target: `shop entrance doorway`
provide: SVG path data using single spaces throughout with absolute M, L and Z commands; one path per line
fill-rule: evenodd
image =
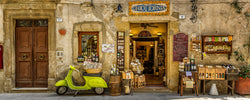
M 15 37 L 15 44 L 16 64 L 16 75 L 15 79 L 16 78 L 15 82 L 16 82 L 15 86 L 18 87 L 47 87 L 48 85 L 48 20 L 42 20 L 44 19 L 40 20 L 17 20 L 16 22 Z
M 144 70 L 142 74 L 144 74 L 146 79 L 146 86 L 158 86 L 162 87 L 165 85 L 166 75 L 165 56 L 165 39 L 167 31 L 167 24 L 165 23 L 131 23 L 130 26 L 131 30 L 130 35 L 131 44 L 130 42 L 130 57 L 139 59 L 140 63 L 144 66 Z

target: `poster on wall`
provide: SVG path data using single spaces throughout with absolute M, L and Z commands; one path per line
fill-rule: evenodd
M 188 35 L 186 35 L 183 33 L 179 33 L 174 35 L 173 46 L 173 61 L 182 61 L 184 57 L 188 57 Z
M 102 52 L 107 53 L 114 53 L 114 44 L 102 44 Z

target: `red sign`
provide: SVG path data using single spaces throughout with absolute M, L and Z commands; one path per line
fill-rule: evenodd
M 185 57 L 188 57 L 188 35 L 186 35 L 183 33 L 179 33 L 175 35 L 174 34 L 173 49 L 173 61 L 183 61 L 181 60 Z
M 3 49 L 1 44 L 0 47 L 0 69 L 3 69 Z

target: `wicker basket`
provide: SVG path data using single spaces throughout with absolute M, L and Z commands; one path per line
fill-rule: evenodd
M 86 72 L 89 73 L 100 73 L 102 69 L 103 68 L 99 68 L 97 69 L 86 69 Z

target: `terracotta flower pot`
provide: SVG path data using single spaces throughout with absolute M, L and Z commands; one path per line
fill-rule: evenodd
M 60 31 L 59 29 L 59 33 L 62 35 L 65 35 L 66 34 L 66 30 L 62 29 Z
M 235 91 L 240 94 L 250 94 L 250 78 L 247 78 L 245 79 L 241 77 L 240 76 L 238 81 L 236 81 Z

